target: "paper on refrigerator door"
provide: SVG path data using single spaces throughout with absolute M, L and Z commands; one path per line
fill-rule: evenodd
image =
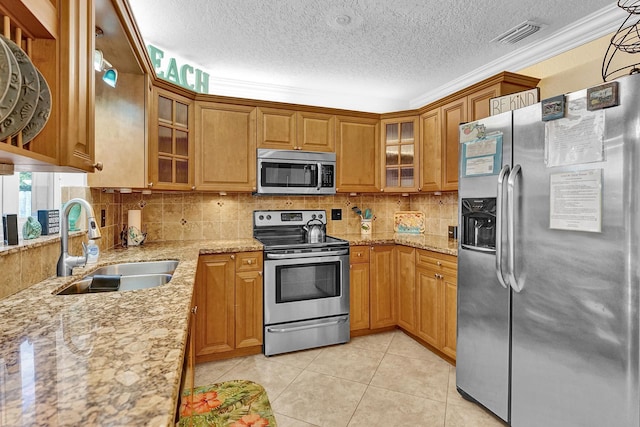
M 488 135 L 482 138 L 464 142 L 461 144 L 462 168 L 463 166 L 462 176 L 467 177 L 497 174 L 502 165 L 502 133 L 497 133 L 492 135 Z
M 602 214 L 602 169 L 596 169 L 554 174 L 550 174 L 550 228 L 555 229 L 590 232 L 601 232 Z
M 583 97 L 569 101 L 568 106 L 568 112 L 566 118 L 545 122 L 545 159 L 547 167 L 556 167 L 561 166 L 596 162 L 604 160 L 604 140 L 605 114 L 603 110 L 591 111 L 586 110 L 586 98 Z

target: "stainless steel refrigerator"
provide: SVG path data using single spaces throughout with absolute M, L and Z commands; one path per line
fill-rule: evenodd
M 512 426 L 560 426 L 565 427 L 640 426 L 639 358 L 640 210 L 640 74 L 621 78 L 615 83 L 581 91 L 461 126 L 459 200 L 457 387 L 461 395 L 480 404 Z

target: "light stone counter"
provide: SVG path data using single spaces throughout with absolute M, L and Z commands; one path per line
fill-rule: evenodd
M 120 262 L 177 259 L 181 260 L 170 283 L 159 287 L 134 291 L 61 296 L 53 294 L 94 269 L 74 268 L 74 276 L 65 278 L 52 277 L 0 301 L 0 419 L 5 425 L 88 426 L 173 426 L 178 397 L 198 255 L 261 250 L 263 245 L 252 239 L 228 241 L 202 241 L 151 243 L 140 247 L 113 250 L 101 255 L 99 266 Z M 349 241 L 351 245 L 399 244 L 453 255 L 457 255 L 457 242 L 441 236 L 375 233 L 368 237 L 357 234 L 335 235 Z
M 352 234 L 336 234 L 332 237 L 337 237 L 349 241 L 351 246 L 366 245 L 396 244 L 457 256 L 458 250 L 458 241 L 443 236 L 424 234 L 381 233 L 374 232 L 370 235 Z
M 262 250 L 262 244 L 252 239 L 233 241 L 204 241 L 151 243 L 137 248 L 117 249 L 102 255 L 98 266 L 119 262 L 173 259 L 181 260 L 170 283 L 159 287 L 134 291 L 61 296 L 53 294 L 90 270 L 74 269 L 74 276 L 65 278 L 50 278 L 0 301 L 0 422 L 9 426 L 34 425 L 59 426 L 164 426 L 173 425 L 178 398 L 198 254 Z

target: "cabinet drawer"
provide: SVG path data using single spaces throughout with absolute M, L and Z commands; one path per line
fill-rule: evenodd
M 262 270 L 263 266 L 263 252 L 259 251 L 253 252 L 245 252 L 236 254 L 236 272 L 249 271 L 257 271 Z
M 352 246 L 350 249 L 350 263 L 354 264 L 357 263 L 369 263 L 370 256 L 369 255 L 370 250 L 368 246 Z
M 416 267 L 428 268 L 437 271 L 442 271 L 449 270 L 449 273 L 457 274 L 457 258 L 454 256 L 420 249 L 416 251 Z

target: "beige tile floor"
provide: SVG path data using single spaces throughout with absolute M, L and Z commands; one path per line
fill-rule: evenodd
M 504 427 L 504 423 L 478 406 L 462 399 L 455 389 L 455 368 L 400 331 L 354 338 L 347 344 L 269 357 L 257 355 L 195 365 L 196 386 L 235 379 L 250 380 L 265 386 L 279 427 L 353 427 L 402 426 L 407 425 L 425 427 Z

